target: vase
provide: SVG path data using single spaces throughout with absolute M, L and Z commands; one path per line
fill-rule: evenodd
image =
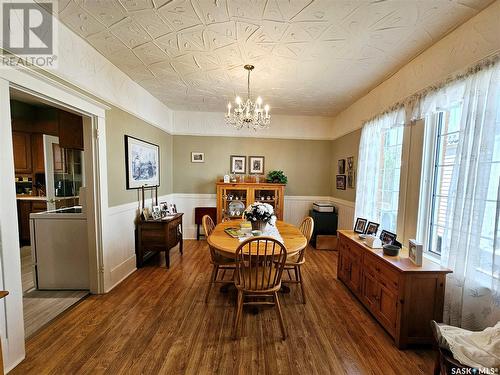
M 266 226 L 267 223 L 265 221 L 261 220 L 256 220 L 258 221 L 251 221 L 252 229 L 253 230 L 258 230 L 262 232 L 264 232 L 264 230 Z

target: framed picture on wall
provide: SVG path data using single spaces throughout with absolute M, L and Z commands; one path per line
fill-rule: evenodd
M 339 160 L 338 161 L 338 174 L 345 174 L 345 169 L 346 161 L 345 159 L 341 159 Z
M 160 151 L 159 146 L 152 143 L 141 140 L 131 136 L 125 135 L 126 173 L 126 189 L 136 189 L 145 186 L 160 186 L 160 164 L 159 166 Z
M 354 164 L 354 158 L 353 156 L 346 158 L 347 162 L 347 187 L 350 188 L 354 188 L 355 177 Z
M 191 152 L 191 162 L 194 163 L 204 163 L 204 153 L 202 152 Z
M 248 157 L 249 167 L 249 173 L 252 174 L 264 174 L 264 163 L 265 159 L 264 156 L 250 156 Z
M 339 190 L 346 190 L 346 176 L 344 175 L 337 175 L 336 178 L 336 188 Z
M 240 174 L 246 174 L 246 157 L 244 156 L 231 155 L 230 158 L 230 167 L 231 173 Z

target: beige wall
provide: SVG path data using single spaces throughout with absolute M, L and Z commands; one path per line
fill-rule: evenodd
M 355 179 L 355 187 L 353 188 L 346 187 L 346 190 L 340 190 L 336 189 L 337 163 L 339 159 L 345 159 L 352 156 L 354 157 L 354 169 L 356 172 L 360 138 L 361 134 L 361 129 L 360 129 L 332 141 L 332 150 L 331 157 L 332 161 L 331 170 L 331 196 L 337 198 L 353 202 L 355 201 L 356 183 Z M 347 161 L 346 163 L 346 177 L 347 175 Z
M 91 93 L 49 72 L 40 70 L 39 72 L 61 84 L 90 97 L 95 100 L 103 103 L 111 109 L 106 111 L 106 134 L 108 189 L 108 206 L 110 207 L 138 201 L 137 190 L 126 190 L 126 177 L 125 146 L 124 135 L 130 135 L 143 140 L 156 144 L 160 146 L 160 182 L 159 195 L 171 194 L 172 190 L 172 136 L 161 129 L 152 125 L 144 120 L 95 96 Z M 167 127 L 166 123 L 163 127 Z
M 228 137 L 177 136 L 173 136 L 173 157 L 174 163 L 173 192 L 178 193 L 215 193 L 215 186 L 216 178 L 222 176 L 230 171 L 230 155 L 265 156 L 265 172 L 275 169 L 282 169 L 288 178 L 288 184 L 286 188 L 286 195 L 330 196 L 331 141 L 310 140 L 260 139 L 252 138 Z M 191 163 L 191 154 L 193 152 L 205 152 L 205 163 Z
M 106 134 L 108 181 L 108 199 L 110 207 L 137 201 L 138 197 L 137 190 L 126 190 L 126 179 L 125 144 L 124 135 L 130 135 L 145 141 L 159 145 L 160 149 L 160 182 L 159 195 L 171 194 L 172 190 L 172 136 L 167 133 L 128 113 L 116 107 L 112 107 L 106 114 Z
M 441 82 L 451 75 L 459 72 L 486 57 L 500 51 L 500 0 L 498 0 L 436 43 L 403 67 L 390 78 L 385 81 L 337 115 L 332 122 L 332 132 L 331 137 L 334 139 L 362 127 L 362 123 L 399 101 L 431 85 Z

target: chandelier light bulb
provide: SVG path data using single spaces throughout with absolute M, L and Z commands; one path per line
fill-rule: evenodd
M 265 116 L 263 113 L 263 101 L 262 97 L 258 96 L 255 101 L 252 101 L 250 94 L 250 74 L 254 67 L 253 65 L 245 65 L 244 68 L 248 71 L 247 88 L 248 88 L 246 100 L 242 100 L 241 96 L 236 96 L 235 100 L 236 106 L 233 111 L 232 108 L 231 103 L 228 104 L 227 109 L 227 113 L 225 116 L 225 121 L 227 124 L 239 129 L 244 127 L 255 130 L 268 128 L 270 124 L 270 119 L 271 117 L 269 113 L 270 108 L 267 104 L 264 106 L 265 112 Z

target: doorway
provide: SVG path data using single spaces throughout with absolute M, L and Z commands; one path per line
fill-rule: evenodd
M 10 93 L 10 105 L 18 223 L 23 301 L 23 316 L 26 340 L 53 319 L 88 295 L 90 290 L 88 236 L 85 201 L 86 190 L 84 162 L 83 116 L 55 106 L 39 98 L 11 88 Z
M 88 234 L 90 293 L 104 293 L 106 268 L 103 255 L 107 230 L 107 222 L 106 218 L 108 205 L 107 192 L 107 167 L 105 162 L 106 148 L 105 115 L 109 107 L 83 94 L 29 69 L 2 69 L 0 73 L 0 151 L 2 155 L 0 159 L 0 289 L 8 291 L 8 296 L 0 301 L 0 337 L 2 344 L 4 359 L 4 369 L 7 373 L 25 358 L 25 340 L 23 316 L 23 296 L 21 275 L 20 248 L 17 214 L 12 132 L 11 128 L 10 97 L 13 90 L 29 95 L 53 106 L 82 116 L 84 124 L 84 165 L 87 189 L 85 195 L 87 211 L 86 215 Z

